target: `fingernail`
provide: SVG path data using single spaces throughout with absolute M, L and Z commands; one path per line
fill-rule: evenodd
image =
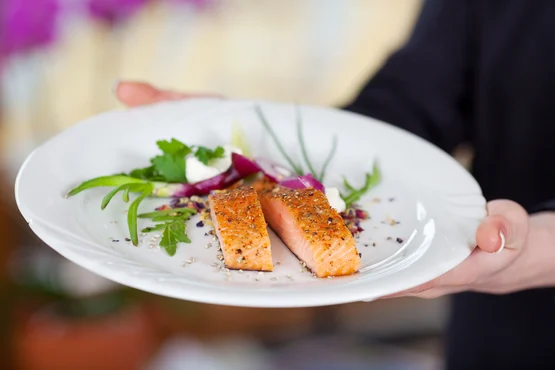
M 499 235 L 501 239 L 501 245 L 498 251 L 497 251 L 493 253 L 497 254 L 501 252 L 502 252 L 505 247 L 505 243 L 506 243 L 505 237 L 503 231 L 501 231 L 500 230 Z
M 117 79 L 113 82 L 112 89 L 112 93 L 115 95 L 117 91 L 117 89 L 120 83 L 120 81 L 121 80 Z

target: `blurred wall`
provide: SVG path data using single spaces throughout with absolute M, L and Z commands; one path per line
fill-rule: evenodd
M 218 92 L 232 98 L 259 98 L 322 105 L 340 105 L 351 99 L 360 85 L 376 70 L 388 54 L 402 43 L 410 31 L 422 0 L 212 0 L 200 8 L 165 0 L 152 1 L 122 22 L 112 26 L 83 15 L 76 6 L 60 17 L 56 41 L 52 46 L 10 58 L 3 71 L 0 98 L 0 115 L 3 156 L 13 173 L 34 146 L 61 130 L 88 116 L 119 107 L 110 89 L 117 78 L 148 81 L 157 85 L 178 90 Z

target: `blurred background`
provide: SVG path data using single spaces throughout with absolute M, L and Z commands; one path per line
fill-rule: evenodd
M 3 241 L 0 256 L 0 369 L 117 369 L 302 370 L 319 369 L 440 369 L 442 364 L 442 332 L 448 307 L 445 299 L 427 300 L 401 299 L 310 309 L 251 309 L 208 305 L 167 299 L 110 283 L 63 259 L 31 234 L 16 209 L 13 198 L 13 182 L 19 166 L 34 147 L 64 129 L 89 116 L 120 107 L 111 90 L 117 79 L 143 80 L 165 88 L 193 92 L 216 92 L 232 98 L 259 98 L 319 105 L 339 106 L 349 102 L 390 53 L 401 45 L 410 33 L 421 6 L 420 0 L 0 0 L 0 176 L 1 182 L 0 233 Z

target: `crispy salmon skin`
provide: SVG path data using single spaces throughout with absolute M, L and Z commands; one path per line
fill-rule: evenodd
M 322 192 L 311 188 L 296 190 L 279 187 L 272 190 L 260 192 L 260 200 L 266 221 L 292 252 L 318 277 L 350 275 L 358 271 L 361 265 L 360 256 L 356 247 L 356 242 L 340 215 L 331 207 L 327 198 Z
M 226 267 L 232 269 L 237 269 L 261 271 L 273 271 L 273 266 L 268 232 L 257 193 L 253 187 L 239 188 L 209 195 L 209 200 L 212 221 L 217 235 L 219 239 Z

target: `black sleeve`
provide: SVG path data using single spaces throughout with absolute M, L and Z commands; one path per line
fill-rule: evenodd
M 530 214 L 542 212 L 555 212 L 555 198 L 537 205 L 528 209 L 528 211 Z
M 469 140 L 465 123 L 465 119 L 470 112 L 469 95 L 472 72 L 472 50 L 477 46 L 473 43 L 471 31 L 475 29 L 473 23 L 470 0 L 426 0 L 412 34 L 408 41 L 402 48 L 391 55 L 383 66 L 362 90 L 354 102 L 344 109 L 369 116 L 403 128 L 428 140 L 448 152 L 465 140 Z

